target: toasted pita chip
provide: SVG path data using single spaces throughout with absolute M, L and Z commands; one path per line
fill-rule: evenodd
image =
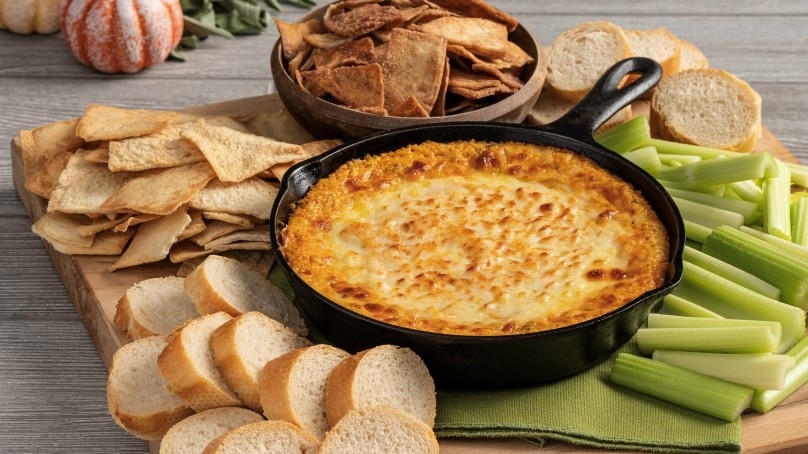
M 333 68 L 341 66 L 370 64 L 376 62 L 373 41 L 369 36 L 361 39 L 350 41 L 344 44 L 331 48 L 315 50 L 312 55 L 315 66 L 319 69 Z
M 206 120 L 200 118 L 193 121 L 172 125 L 158 132 L 143 136 L 109 141 L 109 160 L 108 165 L 111 171 L 138 171 L 179 166 L 204 161 L 205 157 L 195 145 L 182 137 L 182 131 L 207 128 Z
M 341 36 L 333 33 L 315 33 L 304 36 L 304 41 L 314 47 L 322 49 L 327 48 L 335 47 L 350 41 L 353 38 Z
M 325 32 L 325 28 L 321 20 L 317 19 L 311 19 L 306 21 L 295 23 L 289 23 L 277 18 L 273 18 L 279 32 L 281 40 L 281 47 L 284 59 L 291 60 L 298 54 L 309 49 L 310 44 L 304 41 L 304 37 L 313 34 L 319 34 Z
M 304 160 L 317 156 L 343 143 L 343 141 L 339 139 L 328 139 L 309 142 L 302 145 L 301 146 L 305 154 L 304 158 L 294 162 L 274 165 L 269 169 L 269 173 L 276 179 L 281 180 L 284 173 L 293 165 Z
M 384 108 L 385 98 L 383 74 L 382 67 L 377 63 L 367 65 L 355 66 L 300 72 L 303 80 L 328 93 L 345 106 L 356 109 L 363 108 L 370 108 L 379 109 Z
M 168 256 L 171 246 L 176 243 L 178 237 L 191 221 L 191 217 L 187 214 L 187 208 L 180 208 L 173 213 L 145 223 L 139 226 L 129 245 L 117 261 L 108 268 L 110 272 L 123 268 L 161 261 Z
M 415 28 L 423 32 L 445 37 L 449 43 L 462 46 L 476 54 L 496 58 L 501 58 L 507 55 L 508 49 L 508 31 L 505 25 L 487 19 L 468 17 L 446 16 L 419 25 Z
M 104 141 L 104 145 L 91 149 L 87 150 L 88 152 L 84 157 L 89 161 L 95 163 L 104 164 L 108 165 L 109 161 L 109 152 L 108 143 Z
M 518 24 L 518 20 L 514 17 L 492 6 L 483 0 L 431 0 L 432 3 L 461 16 L 487 19 L 504 24 L 509 32 L 514 30 Z
M 508 72 L 502 71 L 492 64 L 483 62 L 472 64 L 472 70 L 482 73 L 488 74 L 494 77 L 502 83 L 510 88 L 517 90 L 521 88 L 524 84 L 518 77 Z
M 410 117 L 429 117 L 429 113 L 414 95 L 410 97 L 396 107 L 396 108 L 389 112 L 389 116 Z
M 61 151 L 53 155 L 31 178 L 27 179 L 24 185 L 27 190 L 44 198 L 50 198 L 55 187 L 57 186 L 59 177 L 66 167 L 73 153 L 65 151 Z
M 309 46 L 309 48 L 305 50 L 300 52 L 293 58 L 289 60 L 287 65 L 287 69 L 290 74 L 294 74 L 297 70 L 306 70 L 314 66 L 314 62 L 312 58 L 312 46 Z
M 204 220 L 201 212 L 194 211 L 188 213 L 191 218 L 191 222 L 187 225 L 183 232 L 178 236 L 177 240 L 178 242 L 201 233 L 207 229 L 207 226 Z
M 460 87 L 449 87 L 449 91 L 462 96 L 471 100 L 479 100 L 490 96 L 506 94 L 512 94 L 515 90 L 500 83 L 499 85 L 478 89 L 472 89 Z
M 59 212 L 50 212 L 45 214 L 33 224 L 32 230 L 41 236 L 59 243 L 69 245 L 85 247 L 86 248 L 91 246 L 93 242 L 93 236 L 82 236 L 77 229 L 81 226 L 86 225 L 93 221 L 83 215 L 72 215 Z
M 451 72 L 451 67 L 448 56 L 445 61 L 444 71 L 442 77 L 438 93 L 438 95 L 430 115 L 438 117 L 447 115 L 446 108 L 446 100 L 448 89 L 449 80 Z
M 262 136 L 240 133 L 227 128 L 210 126 L 203 129 L 192 129 L 180 131 L 182 136 L 193 143 L 202 153 L 213 168 L 219 180 L 223 182 L 241 182 L 279 163 L 290 162 L 303 156 L 303 152 L 299 145 L 282 142 Z
M 103 208 L 104 202 L 121 188 L 125 182 L 133 177 L 132 173 L 124 172 L 113 173 L 108 170 L 107 165 L 89 162 L 86 158 L 87 150 L 80 149 L 71 156 L 65 168 L 60 174 L 57 185 L 52 192 L 48 204 L 47 211 L 60 211 L 66 213 L 81 213 L 89 215 L 114 212 L 117 210 Z
M 225 235 L 219 237 L 203 245 L 205 249 L 216 249 L 224 245 L 241 242 L 269 242 L 269 226 L 266 224 L 261 224 L 249 229 L 241 230 Z
M 324 18 L 324 24 L 327 29 L 333 33 L 340 36 L 352 38 L 358 37 L 364 35 L 380 28 L 390 23 L 401 21 L 401 14 L 399 9 L 393 6 L 382 6 L 375 2 L 361 5 L 351 9 L 344 10 L 345 2 L 338 2 L 329 6 Z
M 241 226 L 247 228 L 252 228 L 257 221 L 262 222 L 247 215 L 218 212 L 203 212 L 202 214 L 205 219 L 211 220 L 216 220 Z
M 112 256 L 121 254 L 133 235 L 133 232 L 129 232 L 117 233 L 109 231 L 103 231 L 94 236 L 92 244 L 88 247 L 68 244 L 44 237 L 40 232 L 35 231 L 33 232 L 48 241 L 58 252 L 69 255 L 108 255 Z
M 150 214 L 137 214 L 126 216 L 126 218 L 119 222 L 113 227 L 113 231 L 120 232 L 125 232 L 131 227 L 147 222 L 154 220 L 160 217 L 160 215 Z
M 487 74 L 467 71 L 456 69 L 451 72 L 448 84 L 448 90 L 454 93 L 459 94 L 469 99 L 479 99 L 496 94 L 506 94 L 515 92 L 515 89 L 504 84 L 498 79 Z
M 285 108 L 271 113 L 262 113 L 252 114 L 240 120 L 255 134 L 274 139 L 283 142 L 294 144 L 302 144 L 313 141 L 316 138 L 303 128 Z
M 84 145 L 84 140 L 76 135 L 76 126 L 79 120 L 77 117 L 66 120 L 48 124 L 29 130 L 20 131 L 19 144 L 25 177 L 28 179 L 38 172 L 55 154 L 62 152 L 73 152 Z
M 189 201 L 210 181 L 215 177 L 215 173 L 207 161 L 165 169 L 158 169 L 138 172 L 136 176 L 127 181 L 107 200 L 102 204 L 101 208 L 110 211 L 130 210 L 139 213 L 168 215 L 174 212 L 183 204 Z
M 262 220 L 267 220 L 273 203 L 278 193 L 278 189 L 271 184 L 259 178 L 254 177 L 238 183 L 227 183 L 216 180 L 212 181 L 195 195 L 190 202 L 191 208 L 201 211 L 246 214 Z
M 427 113 L 431 111 L 438 96 L 445 66 L 447 42 L 443 37 L 437 34 L 429 34 L 411 30 L 396 28 L 393 32 L 382 65 L 384 72 L 384 107 L 390 112 L 394 111 L 411 97 L 416 99 Z
M 76 126 L 76 134 L 86 141 L 105 140 L 113 140 L 141 136 L 157 132 L 169 126 L 177 116 L 176 112 L 136 109 L 127 109 L 104 105 L 93 104 L 88 106 Z

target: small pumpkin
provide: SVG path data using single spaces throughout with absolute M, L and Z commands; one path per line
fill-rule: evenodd
M 104 73 L 134 73 L 164 61 L 178 44 L 183 34 L 183 12 L 179 0 L 62 0 L 59 9 L 59 19 L 63 34 L 74 56 L 82 63 Z
M 59 0 L 0 0 L 0 29 L 7 29 L 12 32 L 23 35 L 27 35 L 33 33 L 46 34 L 50 34 L 59 30 L 58 10 Z

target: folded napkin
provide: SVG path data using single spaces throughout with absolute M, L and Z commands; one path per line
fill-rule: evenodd
M 729 423 L 613 385 L 607 380 L 614 358 L 610 358 L 588 370 L 569 378 L 540 386 L 507 390 L 465 391 L 439 389 L 437 395 L 437 416 L 434 433 L 439 437 L 484 438 L 525 438 L 543 446 L 548 440 L 558 440 L 589 447 L 656 452 L 697 453 L 741 453 L 741 420 Z M 293 293 L 277 266 L 272 269 L 269 279 L 293 299 Z M 631 341 L 620 350 L 638 354 L 637 344 Z

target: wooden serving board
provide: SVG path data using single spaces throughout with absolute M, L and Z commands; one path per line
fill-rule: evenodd
M 47 243 L 43 242 L 90 336 L 96 345 L 102 361 L 108 369 L 114 352 L 128 341 L 124 332 L 115 327 L 112 321 L 118 300 L 131 285 L 144 279 L 175 274 L 179 265 L 166 262 L 109 272 L 108 268 L 117 257 L 89 256 L 70 256 L 59 253 Z M 757 454 L 777 452 L 794 454 L 808 452 L 808 432 L 805 428 L 804 418 L 808 411 L 808 385 L 804 387 L 766 415 L 751 413 L 742 417 L 742 441 L 744 453 Z M 540 452 L 544 454 L 569 453 L 605 453 L 606 451 L 553 441 L 543 448 L 519 439 L 440 439 L 441 452 L 449 454 L 516 454 Z M 277 111 L 283 106 L 275 94 L 197 107 L 184 111 L 211 114 L 236 114 Z M 24 186 L 24 173 L 19 149 L 12 141 L 11 152 L 14 186 L 32 221 L 36 221 L 46 212 L 47 200 L 27 191 Z M 793 162 L 798 160 L 765 128 L 756 149 L 769 152 L 781 159 Z M 160 445 L 156 443 L 149 443 L 149 452 L 156 454 Z M 635 107 L 635 112 L 643 113 L 646 106 L 640 104 Z

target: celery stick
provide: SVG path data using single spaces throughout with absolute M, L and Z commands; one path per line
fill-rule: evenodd
M 761 326 L 769 328 L 774 338 L 780 340 L 782 333 L 782 327 L 780 323 L 775 321 L 719 318 L 710 318 L 682 316 L 654 313 L 648 315 L 647 324 L 647 328 L 682 328 L 733 327 L 740 327 Z
M 731 326 L 727 327 L 664 328 L 642 328 L 638 329 L 635 336 L 638 346 L 643 354 L 650 354 L 656 350 L 668 350 L 695 351 L 719 353 L 772 353 L 777 349 L 780 339 L 776 337 L 768 326 Z
M 662 164 L 667 165 L 681 165 L 702 160 L 700 156 L 687 155 L 681 154 L 660 154 L 658 156 Z
M 754 229 L 739 230 L 723 226 L 714 229 L 704 242 L 702 248 L 703 252 L 752 274 L 777 287 L 781 290 L 780 300 L 786 303 L 803 308 L 808 307 L 808 263 L 780 249 L 776 246 L 747 232 L 754 232 Z
M 651 139 L 650 144 L 656 147 L 660 154 L 674 154 L 698 156 L 704 159 L 710 159 L 720 157 L 729 157 L 741 155 L 742 153 L 695 145 L 657 139 Z
M 708 235 L 712 232 L 711 228 L 704 226 L 688 220 L 684 218 L 685 235 L 688 240 L 691 240 L 701 244 L 705 241 Z
M 764 201 L 763 202 L 763 226 L 765 231 L 770 234 L 791 242 L 790 198 L 791 178 L 789 169 L 781 160 L 775 160 L 778 170 L 777 176 L 765 178 L 763 184 Z
M 609 377 L 611 382 L 630 389 L 708 415 L 727 421 L 735 421 L 749 405 L 753 392 L 752 388 L 739 385 L 650 359 L 627 353 L 619 353 L 616 359 Z
M 782 329 L 781 341 L 775 353 L 783 353 L 805 336 L 806 325 L 805 312 L 799 308 L 758 294 L 693 264 L 688 262 L 684 262 L 682 283 L 675 289 L 674 294 L 699 305 L 726 318 L 767 320 L 780 322 Z
M 751 404 L 751 408 L 760 413 L 766 413 L 808 382 L 808 337 L 806 337 L 786 353 L 795 359 L 795 366 L 787 372 L 783 388 L 779 390 L 755 390 Z
M 756 389 L 779 390 L 784 389 L 786 373 L 796 364 L 794 358 L 788 355 L 756 354 L 734 354 L 657 350 L 652 354 L 652 359 L 723 380 Z
M 796 185 L 800 186 L 804 188 L 808 188 L 808 166 L 803 165 L 795 163 L 784 162 L 786 166 L 790 168 L 791 174 L 791 182 Z
M 650 127 L 645 116 L 639 115 L 630 120 L 607 130 L 594 136 L 594 138 L 598 143 L 606 148 L 621 154 L 638 148 L 648 146 L 651 140 Z
M 707 205 L 724 210 L 738 213 L 744 216 L 744 224 L 750 224 L 758 217 L 759 204 L 755 202 L 750 202 L 745 200 L 729 198 L 707 193 L 673 188 L 666 188 L 669 194 L 673 197 Z
M 673 294 L 668 294 L 663 298 L 663 302 L 659 310 L 660 314 L 672 315 L 690 317 L 697 317 L 723 319 L 723 317 L 697 304 Z
M 760 203 L 763 199 L 763 191 L 753 180 L 744 180 L 730 183 L 726 183 L 730 190 L 740 198 L 744 200 L 756 203 Z
M 753 153 L 724 158 L 708 159 L 683 165 L 678 167 L 669 167 L 660 170 L 657 177 L 662 180 L 678 182 L 686 187 L 697 188 L 717 185 L 752 179 L 776 177 L 779 170 L 775 160 L 769 153 Z
M 655 175 L 662 166 L 659 156 L 655 148 L 649 146 L 637 148 L 621 154 L 622 156 L 640 167 L 651 175 Z
M 800 195 L 799 197 L 794 198 L 791 204 L 792 238 L 792 242 L 798 245 L 808 248 L 808 196 L 804 195 Z
M 760 278 L 731 264 L 716 258 L 699 250 L 686 246 L 683 253 L 683 258 L 687 261 L 727 279 L 735 283 L 772 299 L 780 299 L 780 289 Z
M 676 197 L 672 197 L 683 218 L 695 223 L 711 229 L 724 225 L 728 225 L 737 228 L 743 225 L 745 220 L 742 214 L 726 210 L 712 206 Z
M 802 263 L 808 264 L 808 247 L 802 246 L 797 244 L 752 228 L 742 226 L 739 230 L 744 233 L 748 234 L 765 242 L 777 247 L 783 253 L 787 254 L 796 260 Z

